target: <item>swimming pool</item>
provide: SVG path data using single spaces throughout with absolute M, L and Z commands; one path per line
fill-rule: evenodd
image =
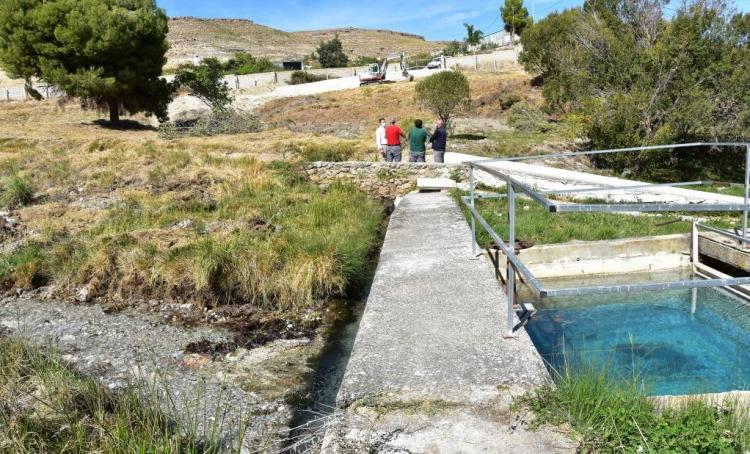
M 599 367 L 605 367 L 612 376 L 628 378 L 635 373 L 651 395 L 676 395 L 719 392 L 750 389 L 750 308 L 744 300 L 722 289 L 706 288 L 648 292 L 585 296 L 536 300 L 528 290 L 520 293 L 523 302 L 532 301 L 538 311 L 526 328 L 533 342 L 550 367 L 558 370 L 564 366 L 566 357 L 571 362 L 581 361 Z M 678 272 L 627 275 L 630 282 L 661 281 L 690 278 L 684 271 Z M 614 276 L 571 280 L 545 280 L 545 285 L 556 287 L 611 283 Z

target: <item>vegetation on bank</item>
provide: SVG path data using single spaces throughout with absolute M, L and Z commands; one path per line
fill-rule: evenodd
M 198 434 L 196 421 L 180 419 L 173 396 L 168 396 L 161 383 L 152 383 L 129 387 L 121 391 L 112 391 L 97 380 L 80 376 L 54 353 L 30 346 L 22 340 L 0 337 L 0 452 L 29 453 L 50 452 L 84 452 L 131 453 L 135 452 L 194 453 L 213 453 L 224 452 L 218 441 L 219 427 L 209 428 L 208 434 Z
M 747 88 L 750 84 L 750 14 L 735 14 L 732 2 L 689 1 L 677 6 L 673 13 L 665 3 L 644 1 L 605 1 L 591 0 L 578 7 L 552 14 L 526 29 L 522 36 L 523 51 L 519 58 L 528 71 L 538 75 L 536 82 L 541 83 L 547 110 L 577 127 L 595 149 L 661 144 L 709 141 L 741 141 L 750 138 L 750 100 Z M 645 178 L 680 180 L 711 178 L 726 181 L 741 181 L 743 169 L 734 163 L 741 162 L 745 148 L 701 150 L 682 149 L 669 154 L 652 152 L 600 155 L 593 160 L 596 164 L 619 172 L 626 170 Z
M 25 182 L 14 192 L 5 192 L 6 197 L 26 198 L 24 186 L 55 188 L 16 214 L 26 229 L 37 231 L 20 239 L 19 246 L 0 255 L 0 285 L 4 289 L 33 288 L 53 282 L 61 292 L 71 295 L 86 286 L 89 297 L 101 296 L 117 301 L 178 298 L 211 307 L 233 303 L 247 303 L 260 310 L 291 313 L 318 305 L 324 300 L 343 294 L 363 276 L 371 253 L 379 243 L 384 207 L 353 186 L 333 185 L 323 192 L 290 162 L 262 162 L 252 158 L 230 158 L 215 154 L 182 152 L 178 143 L 134 145 L 102 140 L 87 144 L 81 149 L 61 149 L 54 152 L 56 159 L 37 159 L 29 143 L 19 148 L 24 153 L 13 152 L 13 144 L 0 145 L 0 150 L 17 156 L 13 165 Z M 88 202 L 64 202 L 68 196 L 65 187 L 84 182 Z M 7 187 L 18 188 L 15 174 L 6 173 Z
M 750 449 L 750 415 L 747 408 L 735 402 L 726 402 L 719 408 L 698 397 L 689 400 L 675 408 L 661 408 L 646 395 L 635 379 L 623 382 L 613 379 L 604 370 L 582 366 L 578 369 L 568 368 L 555 375 L 554 385 L 545 386 L 518 399 L 514 406 L 532 410 L 536 416 L 532 426 L 552 425 L 556 427 L 567 425 L 573 430 L 573 434 L 580 444 L 579 451 L 600 453 L 629 452 L 637 453 L 690 452 L 742 453 Z
M 532 241 L 537 244 L 545 244 L 562 243 L 574 240 L 592 241 L 690 232 L 691 223 L 669 215 L 659 216 L 651 216 L 607 213 L 551 213 L 530 199 L 521 198 L 516 201 L 516 239 L 521 240 Z M 507 239 L 508 232 L 507 199 L 486 199 L 475 202 L 475 207 L 502 238 Z M 478 241 L 480 245 L 489 244 L 492 240 L 483 228 L 478 227 Z M 461 191 L 454 191 L 453 196 L 460 204 L 467 218 L 471 216 L 459 198 L 468 194 Z

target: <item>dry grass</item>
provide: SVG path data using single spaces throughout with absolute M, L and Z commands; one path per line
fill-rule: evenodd
M 9 205 L 20 205 L 10 213 L 22 225 L 20 232 L 7 232 L 3 247 L 8 252 L 0 257 L 0 281 L 7 290 L 16 287 L 29 288 L 55 281 L 62 292 L 74 293 L 79 286 L 88 286 L 93 294 L 111 299 L 184 298 L 209 307 L 229 303 L 249 303 L 263 310 L 297 311 L 346 292 L 367 266 L 368 255 L 377 244 L 382 216 L 380 204 L 350 187 L 333 187 L 325 194 L 296 171 L 293 162 L 330 151 L 360 156 L 356 141 L 339 141 L 278 129 L 255 134 L 163 140 L 152 129 L 109 130 L 94 122 L 98 114 L 69 104 L 63 111 L 53 102 L 20 102 L 1 107 L 0 114 L 0 184 Z

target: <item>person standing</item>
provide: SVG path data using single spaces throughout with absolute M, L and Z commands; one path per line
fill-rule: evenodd
M 396 123 L 396 118 L 393 116 L 390 120 L 390 125 L 385 128 L 385 132 L 387 144 L 386 149 L 386 162 L 401 162 L 402 156 L 401 138 L 406 138 L 401 128 Z
M 376 136 L 376 146 L 380 155 L 384 158 L 386 157 L 386 153 L 387 141 L 385 133 L 386 123 L 385 118 L 379 118 L 379 125 L 376 131 L 375 138 Z
M 436 124 L 436 128 L 429 140 L 432 145 L 433 151 L 433 158 L 435 163 L 444 163 L 444 155 L 446 150 L 447 140 L 447 132 L 443 120 L 438 120 Z
M 428 135 L 425 129 L 424 130 L 422 120 L 417 119 L 408 134 L 410 153 L 410 162 L 425 163 L 426 145 Z

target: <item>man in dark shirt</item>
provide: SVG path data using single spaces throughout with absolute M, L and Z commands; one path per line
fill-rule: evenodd
M 423 126 L 422 120 L 416 119 L 414 126 L 410 130 L 408 134 L 410 153 L 410 162 L 425 162 L 425 157 L 426 149 L 425 145 L 428 135 Z
M 444 122 L 442 120 L 438 120 L 435 131 L 430 138 L 430 142 L 434 151 L 433 156 L 434 162 L 439 163 L 444 163 L 444 154 L 446 150 L 447 140 L 447 133 Z

